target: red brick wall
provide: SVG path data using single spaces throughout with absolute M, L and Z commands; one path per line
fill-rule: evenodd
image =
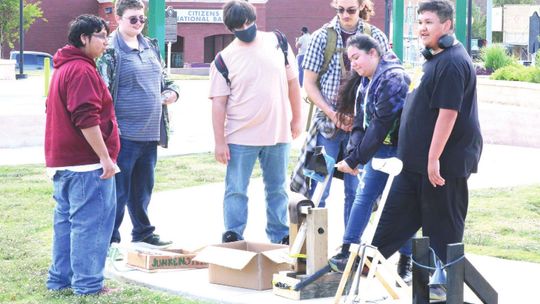
M 301 26 L 307 26 L 311 33 L 335 16 L 335 12 L 330 6 L 331 0 L 271 0 L 264 4 L 255 4 L 257 11 L 257 22 L 259 29 L 267 31 L 279 29 L 286 34 L 294 49 L 294 37 L 298 37 Z M 35 22 L 26 35 L 25 44 L 25 50 L 42 51 L 54 54 L 56 50 L 66 44 L 68 25 L 73 18 L 83 13 L 98 14 L 104 17 L 112 17 L 104 15 L 104 7 L 111 5 L 106 3 L 100 6 L 96 0 L 79 0 L 73 1 L 59 0 L 44 0 L 41 5 L 44 15 L 48 22 L 40 21 Z M 204 38 L 209 36 L 231 34 L 223 24 L 200 24 L 178 23 L 178 34 L 183 40 L 183 47 L 179 43 L 173 46 L 174 51 L 183 48 L 184 56 L 184 63 L 197 63 L 204 62 Z M 213 3 L 203 2 L 168 2 L 167 4 L 176 9 L 222 9 L 223 3 L 218 2 Z M 385 0 L 374 0 L 376 15 L 370 22 L 384 31 L 384 6 Z
M 91 14 L 98 14 L 98 2 L 95 0 L 77 0 L 73 1 L 61 0 L 45 0 L 41 2 L 41 7 L 44 13 L 44 17 L 49 21 L 45 22 L 40 20 L 35 22 L 28 31 L 25 36 L 25 50 L 32 51 L 41 51 L 54 54 L 58 48 L 64 46 L 67 42 L 67 35 L 69 22 L 79 15 L 84 13 Z M 28 2 L 36 2 L 34 0 Z

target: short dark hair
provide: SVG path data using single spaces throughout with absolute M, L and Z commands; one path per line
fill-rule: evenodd
M 370 51 L 371 49 L 375 49 L 380 58 L 383 53 L 380 44 L 373 38 L 367 35 L 363 34 L 358 34 L 352 36 L 348 38 L 347 43 L 347 47 L 351 47 L 352 46 L 357 48 L 357 49 L 365 51 L 366 53 Z
M 254 22 L 256 19 L 256 14 L 254 6 L 246 1 L 238 0 L 234 0 L 226 3 L 223 7 L 223 18 L 225 26 L 232 32 L 234 29 L 242 27 L 244 24 Z
M 301 28 L 301 31 L 304 33 L 308 33 L 308 28 L 304 26 L 304 27 Z
M 140 0 L 117 0 L 115 8 L 116 14 L 117 15 L 122 17 L 126 9 L 143 9 L 145 8 L 144 3 Z
M 70 23 L 68 35 L 68 43 L 78 48 L 84 47 L 80 38 L 82 34 L 83 35 L 89 36 L 91 40 L 92 34 L 100 32 L 105 29 L 109 35 L 109 28 L 105 20 L 95 15 L 84 14 L 79 16 L 74 20 Z
M 453 29 L 453 19 L 454 11 L 453 6 L 451 2 L 447 0 L 425 0 L 420 2 L 418 8 L 417 13 L 420 14 L 423 12 L 427 11 L 435 13 L 439 18 L 442 24 L 448 20 L 450 20 L 452 24 Z

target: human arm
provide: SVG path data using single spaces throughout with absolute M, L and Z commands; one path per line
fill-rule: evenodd
M 108 179 L 114 176 L 116 172 L 115 169 L 115 165 L 110 156 L 108 150 L 106 146 L 99 126 L 97 125 L 92 127 L 81 129 L 82 134 L 93 150 L 98 156 L 100 160 L 102 166 L 103 172 L 100 178 L 103 179 Z
M 370 89 L 372 93 L 369 97 L 366 114 L 369 117 L 364 117 L 364 113 L 357 113 L 351 137 L 351 141 L 354 145 L 352 150 L 344 160 L 352 169 L 360 164 L 364 164 L 369 161 L 384 142 L 390 131 L 397 127 L 398 120 L 403 107 L 408 89 L 408 78 L 402 73 L 398 72 L 387 74 Z M 364 119 L 367 119 L 369 123 L 364 131 Z
M 449 138 L 457 118 L 458 111 L 454 110 L 440 108 L 439 111 L 438 117 L 436 121 L 433 135 L 428 155 L 428 163 L 427 168 L 429 181 L 434 187 L 439 186 L 444 186 L 445 182 L 444 178 L 441 177 L 440 172 L 440 166 L 439 159 Z
M 212 120 L 214 133 L 215 149 L 215 159 L 219 162 L 223 164 L 227 164 L 230 159 L 230 154 L 228 146 L 226 140 L 224 131 L 225 125 L 226 111 L 226 107 L 228 99 L 228 96 L 220 96 L 212 98 Z
M 292 138 L 295 139 L 301 134 L 302 130 L 301 96 L 299 83 L 296 77 L 293 79 L 288 80 L 288 93 L 290 104 L 291 104 L 292 118 L 290 125 L 291 125 L 291 130 Z
M 318 75 L 317 73 L 307 69 L 304 69 L 304 81 L 303 85 L 305 89 L 310 101 L 314 103 L 327 117 L 329 117 L 336 126 L 341 129 L 348 132 L 352 130 L 352 124 L 347 125 L 340 122 L 337 117 L 336 112 L 325 100 L 317 84 Z

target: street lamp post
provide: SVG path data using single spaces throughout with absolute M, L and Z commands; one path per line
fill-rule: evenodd
M 18 59 L 19 63 L 19 74 L 16 75 L 16 79 L 23 79 L 27 78 L 27 76 L 24 72 L 24 56 L 23 58 L 24 51 L 23 53 L 24 45 L 24 31 L 23 27 L 24 23 L 24 18 L 23 9 L 24 7 L 23 0 L 20 0 L 19 3 L 19 55 Z

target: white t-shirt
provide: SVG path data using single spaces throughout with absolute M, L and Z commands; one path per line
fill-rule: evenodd
M 289 45 L 288 58 L 289 66 L 285 67 L 284 55 L 279 45 L 276 35 L 272 32 L 263 32 L 259 31 L 254 41 L 246 45 L 241 45 L 236 39 L 220 53 L 228 69 L 231 86 L 229 87 L 221 74 L 212 62 L 210 70 L 210 89 L 209 98 L 224 96 L 228 96 L 226 110 L 225 135 L 227 143 L 254 146 L 274 145 L 278 143 L 287 143 L 292 140 L 290 125 L 292 117 L 290 102 L 288 96 L 288 81 L 298 77 L 297 66 L 295 57 Z
M 309 45 L 311 37 L 312 36 L 308 33 L 307 33 L 305 34 L 304 34 L 298 38 L 298 42 L 299 46 L 298 51 L 298 56 L 303 55 L 307 52 Z

